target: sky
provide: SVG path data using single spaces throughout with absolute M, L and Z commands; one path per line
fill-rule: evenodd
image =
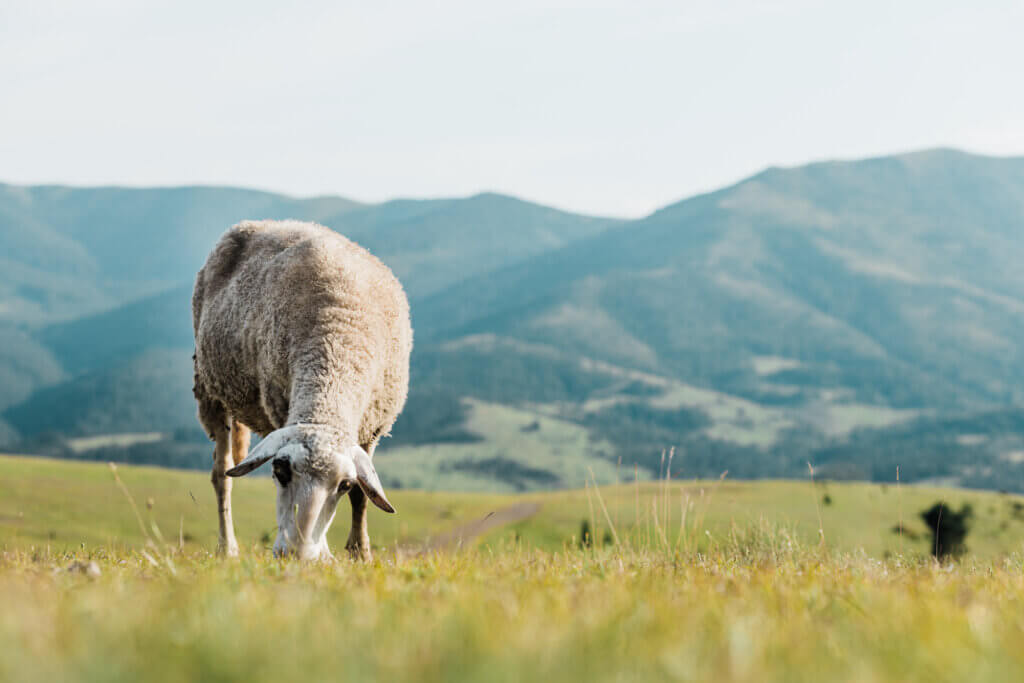
M 824 159 L 866 157 L 941 146 L 994 155 L 1024 155 L 1024 89 L 1018 84 L 1024 60 L 1024 2 L 749 1 L 556 3 L 548 0 L 417 2 L 99 1 L 4 0 L 0 5 L 0 181 L 14 183 L 153 185 L 212 184 L 253 187 L 303 196 L 335 194 L 369 202 L 398 197 L 462 196 L 492 190 L 579 212 L 634 217 L 694 194 L 731 183 L 771 165 L 788 166 Z

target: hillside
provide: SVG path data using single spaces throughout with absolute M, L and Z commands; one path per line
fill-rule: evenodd
M 571 214 L 496 194 L 483 194 L 462 199 L 400 200 L 369 206 L 338 197 L 302 199 L 236 188 L 196 187 L 147 189 L 0 186 L 0 341 L 0 411 L 22 403 L 0 419 L 0 443 L 16 443 L 40 452 L 65 453 L 59 437 L 132 430 L 139 421 L 149 421 L 148 431 L 171 433 L 187 422 L 195 433 L 193 409 L 181 410 L 192 399 L 158 396 L 192 384 L 187 364 L 157 363 L 136 377 L 139 356 L 155 351 L 165 355 L 191 350 L 190 298 L 193 278 L 214 241 L 227 227 L 243 218 L 294 218 L 319 221 L 364 244 L 392 266 L 413 298 L 598 232 L 618 221 Z M 134 396 L 129 417 L 112 408 L 110 389 L 116 382 L 120 396 Z M 176 444 L 167 449 L 189 451 L 194 465 L 206 462 L 206 448 Z M 51 401 L 74 413 L 42 414 Z
M 729 188 L 670 206 L 649 217 L 494 274 L 461 283 L 417 306 L 420 336 L 433 340 L 492 333 L 702 384 L 765 401 L 815 398 L 823 390 L 844 392 L 857 401 L 903 407 L 958 407 L 1024 402 L 1024 363 L 1018 341 L 1024 331 L 1024 275 L 1017 266 L 1024 251 L 1018 232 L 1024 223 L 1024 160 L 992 160 L 938 150 L 895 158 L 769 170 Z
M 23 187 L 0 184 L 0 263 L 5 271 L 0 283 L 3 321 L 45 324 L 103 311 L 176 286 L 190 285 L 212 244 L 227 227 L 243 219 L 290 218 L 320 222 L 358 241 L 389 262 L 411 291 L 422 294 L 603 230 L 616 221 L 575 215 L 492 193 L 462 199 L 398 200 L 376 205 L 361 204 L 339 197 L 296 198 L 235 188 L 197 187 L 143 189 L 111 188 Z
M 619 459 L 650 477 L 661 471 L 663 450 L 677 446 L 676 467 L 688 475 L 797 476 L 813 461 L 833 477 L 893 480 L 898 465 L 904 478 L 1024 491 L 1024 272 L 1016 266 L 1024 257 L 1024 159 L 985 158 L 945 149 L 891 157 L 767 170 L 728 188 L 675 203 L 641 220 L 625 222 L 571 215 L 499 195 L 365 205 L 334 198 L 303 200 L 225 188 L 154 190 L 0 188 L 0 235 L 17 265 L 0 285 L 12 347 L 5 371 L 15 380 L 0 395 L 0 438 L 33 452 L 147 462 L 205 462 L 209 448 L 193 423 L 188 396 L 173 398 L 190 384 L 189 280 L 218 233 L 243 214 L 317 219 L 368 246 L 399 273 L 411 298 L 417 339 L 409 408 L 380 452 L 402 464 L 392 484 L 505 491 L 578 485 L 592 466 L 604 482 Z M 68 436 L 161 432 L 165 441 L 72 453 L 64 442 Z M 31 290 L 26 268 L 31 270 L 51 290 Z
M 916 419 L 914 432 L 922 436 L 939 415 L 1021 411 L 1024 381 L 1024 278 L 1014 264 L 1024 257 L 1024 160 L 983 158 L 942 150 L 899 157 L 769 170 L 729 188 L 675 204 L 648 217 L 493 274 L 457 285 L 418 304 L 418 335 L 461 358 L 472 348 L 535 358 L 539 364 L 585 358 L 581 365 L 645 385 L 648 396 L 621 395 L 581 401 L 583 413 L 598 422 L 629 403 L 653 410 L 699 409 L 715 423 L 703 431 L 736 446 L 757 445 L 762 453 L 719 457 L 721 470 L 739 463 L 741 475 L 763 474 L 765 456 L 790 454 L 788 462 L 769 462 L 766 467 L 795 473 L 807 459 L 833 458 L 841 449 L 824 441 L 842 441 L 859 428 L 882 428 Z M 1013 456 L 1022 446 L 1018 428 L 994 431 L 942 432 L 943 443 L 917 443 L 888 460 L 888 476 L 923 448 L 943 476 L 955 476 L 971 462 L 967 480 L 979 481 L 981 470 L 1011 472 L 1014 487 L 1022 483 Z M 517 381 L 514 374 L 492 376 L 518 364 L 505 357 L 496 365 L 479 364 L 478 386 Z M 715 408 L 732 401 L 754 431 L 714 418 Z M 681 435 L 674 441 L 690 454 L 707 452 L 710 445 Z M 844 462 L 856 466 L 874 455 L 845 448 Z M 654 466 L 667 440 L 647 444 L 647 462 Z M 859 445 L 887 439 L 885 433 L 857 436 Z M 698 463 L 699 474 L 714 474 L 705 463 Z

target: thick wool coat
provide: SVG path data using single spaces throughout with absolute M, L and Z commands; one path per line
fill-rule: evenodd
M 262 435 L 285 426 L 303 423 L 321 425 L 336 433 L 342 441 L 354 442 L 371 454 L 380 437 L 388 433 L 407 398 L 412 334 L 408 302 L 402 287 L 389 268 L 357 244 L 323 226 L 295 221 L 246 221 L 231 228 L 221 238 L 197 276 L 192 303 L 195 338 L 195 390 L 201 420 L 212 437 L 220 419 L 225 427 L 232 418 Z

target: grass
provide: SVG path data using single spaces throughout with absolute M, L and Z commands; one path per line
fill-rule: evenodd
M 100 463 L 85 463 L 26 457 L 0 456 L 0 548 L 49 548 L 55 551 L 99 547 L 123 549 L 141 547 L 145 539 L 128 501 L 116 486 L 108 465 Z M 181 536 L 185 547 L 192 550 L 215 548 L 217 539 L 216 503 L 208 474 L 151 467 L 120 466 L 117 471 L 142 511 L 147 527 L 155 524 L 164 537 L 177 543 Z M 369 520 L 373 542 L 384 547 L 416 542 L 486 515 L 505 503 L 505 498 L 479 494 L 450 494 L 416 491 L 389 491 L 389 497 L 401 514 L 389 515 L 372 508 Z M 273 484 L 269 478 L 252 476 L 234 480 L 233 515 L 239 542 L 252 550 L 269 546 L 276 531 Z M 348 504 L 340 506 L 338 516 L 328 536 L 332 548 L 343 548 L 348 531 Z
M 1020 559 L 945 567 L 926 562 L 877 561 L 861 556 L 821 554 L 778 537 L 762 540 L 762 547 L 728 546 L 709 554 L 569 550 L 553 553 L 510 547 L 498 551 L 381 559 L 375 564 L 300 565 L 259 555 L 225 563 L 200 552 L 175 557 L 175 574 L 136 553 L 91 553 L 101 572 L 97 579 L 66 570 L 73 557 L 15 552 L 0 556 L 0 642 L 0 679 L 25 681 L 332 680 L 449 681 L 594 680 L 834 681 L 889 680 L 1007 681 L 1024 676 L 1024 583 Z
M 400 515 L 371 517 L 371 532 L 379 547 L 374 563 L 303 564 L 272 558 L 251 535 L 273 522 L 269 480 L 253 480 L 237 489 L 242 558 L 228 562 L 213 556 L 215 521 L 205 476 L 129 466 L 117 470 L 149 523 L 165 530 L 187 513 L 193 541 L 145 542 L 127 501 L 104 466 L 0 457 L 0 680 L 39 681 L 317 680 L 460 681 L 583 680 L 606 681 L 708 680 L 721 681 L 1006 681 L 1024 676 L 1024 565 L 1013 497 L 981 492 L 790 482 L 655 482 L 520 496 L 392 492 Z M 927 544 L 891 534 L 901 507 L 910 530 L 919 510 L 938 499 L 974 505 L 978 522 L 967 541 L 973 552 L 955 564 L 938 564 L 927 556 Z M 459 551 L 420 554 L 403 542 L 426 538 L 510 503 L 540 501 L 539 513 Z M 582 519 L 589 519 L 599 541 L 589 549 L 572 542 Z M 348 527 L 340 519 L 332 532 L 335 548 Z M 613 524 L 618 545 L 599 542 Z M 59 529 L 57 539 L 40 538 L 51 525 Z M 77 570 L 95 562 L 92 573 Z
M 600 488 L 601 496 L 618 531 L 645 547 L 657 544 L 656 523 L 664 527 L 672 546 L 686 542 L 703 551 L 737 531 L 766 524 L 791 530 L 796 540 L 809 546 L 818 542 L 819 527 L 824 531 L 826 547 L 839 552 L 862 552 L 874 558 L 915 554 L 927 555 L 931 550 L 931 535 L 919 514 L 940 499 L 956 510 L 966 502 L 975 510 L 967 543 L 973 557 L 983 559 L 998 559 L 1024 550 L 1024 497 L 994 492 L 864 483 L 816 483 L 785 480 L 725 481 L 644 482 Z M 599 540 L 609 528 L 595 498 L 585 490 L 519 496 L 543 504 L 536 516 L 488 535 L 488 541 L 518 538 L 532 547 L 557 550 L 579 532 L 583 519 L 590 520 Z M 685 529 L 680 529 L 686 509 Z M 904 533 L 898 533 L 901 519 Z
M 765 524 L 789 529 L 802 544 L 818 542 L 819 516 L 827 547 L 840 552 L 862 552 L 872 557 L 929 553 L 931 539 L 919 513 L 941 499 L 955 509 L 968 502 L 975 513 L 967 543 L 974 558 L 996 559 L 1024 550 L 1024 497 L 991 492 L 913 486 L 797 481 L 649 481 L 600 487 L 600 498 L 619 533 L 641 548 L 657 546 L 656 522 L 675 546 L 705 550 L 736 531 Z M 139 548 L 145 540 L 130 507 L 105 464 L 0 456 L 0 548 L 46 548 L 57 551 L 90 547 Z M 489 544 L 519 541 L 532 548 L 555 552 L 579 539 L 582 520 L 590 521 L 599 542 L 609 529 L 592 488 L 513 495 L 390 490 L 389 495 L 400 513 L 392 516 L 371 508 L 370 527 L 372 543 L 381 548 L 414 545 L 453 529 L 469 525 L 502 508 L 524 501 L 539 503 L 539 511 L 527 519 L 490 532 L 482 539 Z M 148 527 L 155 523 L 163 536 L 192 550 L 215 548 L 217 531 L 214 496 L 206 473 L 146 467 L 120 466 L 117 471 L 141 508 Z M 275 530 L 273 484 L 267 477 L 248 477 L 234 481 L 234 520 L 240 544 L 254 550 L 266 547 Z M 342 504 L 328 539 L 333 548 L 343 547 L 348 530 L 347 505 Z M 627 479 L 633 472 L 613 472 L 611 478 Z M 904 534 L 896 533 L 902 519 Z

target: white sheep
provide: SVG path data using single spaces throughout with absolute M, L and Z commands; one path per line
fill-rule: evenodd
M 274 544 L 274 554 L 293 553 L 304 559 L 331 557 L 325 537 L 340 498 L 348 493 L 352 508 L 352 526 L 346 546 L 353 558 L 371 559 L 366 516 L 366 497 L 388 512 L 393 512 L 370 459 L 381 437 L 389 431 L 406 401 L 412 336 L 407 299 L 400 284 L 389 269 L 361 247 L 323 226 L 295 221 L 247 221 L 232 227 L 220 239 L 197 276 L 192 305 L 196 344 L 194 389 L 200 422 L 215 444 L 211 479 L 218 499 L 220 551 L 232 557 L 238 552 L 231 516 L 231 477 L 244 475 L 272 459 L 277 493 L 278 534 Z M 250 429 L 265 437 L 246 458 Z

